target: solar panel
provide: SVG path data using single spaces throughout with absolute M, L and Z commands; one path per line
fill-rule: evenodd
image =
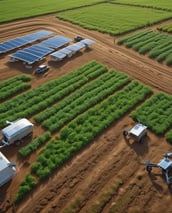
M 12 57 L 19 60 L 26 62 L 29 64 L 32 64 L 37 61 L 40 60 L 40 57 L 29 53 L 22 50 L 18 51 L 10 56 Z
M 79 42 L 82 43 L 86 45 L 90 45 L 96 42 L 92 41 L 94 40 L 88 39 L 84 39 Z
M 81 48 L 81 47 L 76 44 L 72 44 L 74 45 L 71 45 L 67 47 L 66 48 L 75 52 L 79 51 Z
M 6 50 L 6 48 L 2 45 L 0 43 L 0 53 L 4 53 Z
M 38 51 L 40 51 L 46 54 L 46 53 L 50 53 L 50 52 L 54 51 L 54 49 L 47 47 L 39 45 L 34 45 L 30 47 L 33 48 L 31 49 Z
M 19 45 L 18 46 L 18 47 L 22 46 L 28 43 L 27 41 L 21 38 L 16 38 L 14 39 L 9 41 L 14 43 Z
M 28 35 L 13 39 L 11 39 L 11 40 L 0 43 L 0 53 L 5 53 L 16 48 L 20 47 L 33 42 L 37 40 L 42 39 L 48 36 L 53 33 L 53 32 L 45 30 L 41 30 L 41 31 L 36 32 Z
M 50 55 L 53 56 L 61 60 L 62 59 L 66 57 L 66 54 L 63 53 L 59 51 L 56 52 Z
M 34 45 L 28 48 L 23 49 L 23 50 L 32 54 L 40 57 L 41 58 L 50 53 L 54 50 L 50 48 L 48 48 L 42 47 L 38 45 Z
M 53 37 L 46 40 L 42 42 L 41 41 L 41 45 L 47 46 L 55 49 L 63 46 L 66 44 L 67 44 L 72 40 L 63 36 L 58 36 L 60 35 Z
M 6 41 L 8 42 L 4 42 L 3 44 L 8 45 L 13 48 L 17 48 L 15 47 L 19 46 L 15 43 L 11 41 Z
M 52 52 L 54 49 L 47 47 L 46 47 L 39 45 L 33 45 L 33 46 L 26 48 L 22 50 L 20 50 L 15 53 L 11 55 L 10 54 L 11 58 L 12 58 L 20 60 L 25 62 L 29 64 L 33 64 L 35 62 L 41 59 L 46 55 Z
M 85 48 L 86 45 L 84 43 L 78 42 L 77 41 L 77 46 L 81 47 L 80 48 L 80 49 Z
M 59 51 L 67 55 L 69 55 L 72 51 L 68 49 L 67 48 L 66 46 L 65 48 L 64 48 L 60 50 Z
M 8 45 L 3 44 L 5 43 L 1 43 L 0 46 L 3 50 L 2 52 L 4 53 L 11 50 L 11 47 Z

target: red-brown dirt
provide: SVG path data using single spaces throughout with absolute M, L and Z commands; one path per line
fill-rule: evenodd
M 171 192 L 161 175 L 160 169 L 154 169 L 152 175 L 148 175 L 145 169 L 145 161 L 149 159 L 154 162 L 159 162 L 163 153 L 171 151 L 171 146 L 167 143 L 163 137 L 158 137 L 149 130 L 147 139 L 141 144 L 124 140 L 122 133 L 124 129 L 131 128 L 134 123 L 128 113 L 99 136 L 91 144 L 81 151 L 62 167 L 53 173 L 52 176 L 36 186 L 32 192 L 28 195 L 19 203 L 13 203 L 13 197 L 17 190 L 19 185 L 29 170 L 29 166 L 35 161 L 38 151 L 28 158 L 23 161 L 18 154 L 19 147 L 11 146 L 1 150 L 7 157 L 11 161 L 17 162 L 18 174 L 8 183 L 1 187 L 0 194 L 0 212 L 5 213 L 17 212 L 17 213 L 40 212 L 54 212 L 58 213 L 63 212 L 93 212 L 93 205 L 101 203 L 102 197 L 110 193 L 109 198 L 104 202 L 99 211 L 104 213 L 109 212 L 116 204 L 116 208 L 115 212 L 127 213 L 142 212 L 149 213 L 172 212 L 172 207 L 171 200 L 172 196 Z M 109 35 L 87 30 L 63 21 L 58 20 L 55 16 L 49 15 L 25 20 L 2 24 L 0 30 L 0 42 L 40 30 L 44 29 L 53 31 L 57 35 L 63 35 L 70 38 L 74 38 L 77 35 L 92 39 L 96 42 L 92 47 L 90 51 L 83 51 L 70 59 L 59 62 L 53 63 L 49 61 L 49 56 L 44 63 L 49 64 L 50 68 L 49 72 L 39 77 L 34 76 L 35 65 L 32 69 L 27 69 L 20 63 L 8 63 L 9 58 L 7 54 L 0 59 L 0 79 L 1 81 L 22 73 L 27 73 L 32 75 L 32 89 L 75 69 L 94 59 L 106 65 L 110 68 L 120 70 L 130 75 L 132 79 L 137 79 L 153 88 L 154 92 L 163 91 L 172 94 L 172 68 L 159 63 L 122 46 L 115 45 L 116 38 Z M 36 126 L 34 132 L 34 138 L 44 132 L 40 126 Z M 110 194 L 114 185 L 116 186 L 116 190 Z M 74 211 L 71 209 L 76 206 Z

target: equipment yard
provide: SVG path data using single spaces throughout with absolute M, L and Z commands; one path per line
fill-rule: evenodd
M 151 93 L 145 93 L 143 97 L 137 101 L 126 110 L 128 110 L 101 132 L 95 129 L 98 133 L 94 139 L 78 152 L 74 153 L 70 159 L 53 171 L 50 176 L 40 181 L 36 173 L 31 172 L 30 166 L 35 162 L 40 151 L 45 145 L 43 145 L 26 157 L 22 157 L 19 153 L 20 149 L 31 142 L 31 138 L 26 138 L 24 142 L 18 146 L 12 145 L 3 147 L 0 151 L 7 157 L 10 162 L 16 162 L 16 167 L 17 173 L 10 182 L 1 187 L 0 192 L 0 212 L 5 213 L 18 212 L 16 213 L 41 212 L 45 212 L 68 213 L 72 212 L 91 213 L 97 212 L 108 213 L 116 212 L 125 213 L 149 213 L 172 212 L 172 188 L 168 187 L 165 180 L 162 175 L 160 170 L 156 169 L 148 175 L 145 164 L 148 159 L 152 162 L 159 162 L 160 157 L 165 153 L 171 153 L 171 145 L 166 141 L 165 136 L 159 136 L 151 131 L 148 126 L 147 134 L 142 143 L 128 139 L 123 136 L 123 131 L 130 129 L 136 124 L 130 114 L 136 107 L 150 97 Z M 31 68 L 27 68 L 20 62 L 9 62 L 10 58 L 8 53 L 0 56 L 0 81 L 4 81 L 17 75 L 26 74 L 31 76 L 30 83 L 31 87 L 28 90 L 36 88 L 65 75 L 89 63 L 94 60 L 111 70 L 117 70 L 129 76 L 131 83 L 126 82 L 128 81 L 125 75 L 123 77 L 124 81 L 121 87 L 112 88 L 115 90 L 122 91 L 125 84 L 131 85 L 133 80 L 137 80 L 146 86 L 150 87 L 153 93 L 164 92 L 172 96 L 172 67 L 152 59 L 122 45 L 117 45 L 118 36 L 112 36 L 92 30 L 88 30 L 73 24 L 57 19 L 55 15 L 47 15 L 28 19 L 1 24 L 0 33 L 0 42 L 5 41 L 41 30 L 46 30 L 73 40 L 78 35 L 84 38 L 91 39 L 95 43 L 89 48 L 84 48 L 71 57 L 60 61 L 52 61 L 49 54 L 42 62 L 49 67 L 48 71 L 39 75 L 35 75 L 35 70 L 41 63 L 34 64 Z M 43 110 L 38 108 L 28 119 L 34 124 L 33 139 L 45 134 L 48 129 L 51 133 L 51 138 L 56 138 L 60 131 L 59 127 L 51 131 L 50 126 L 45 122 L 41 123 L 36 121 L 35 117 Z M 18 202 L 14 202 L 14 197 L 18 190 L 27 173 L 33 174 L 38 182 L 29 193 L 28 193 Z M 145 28 L 155 30 L 160 24 Z M 11 96 L 16 96 L 21 93 L 19 91 Z M 86 85 L 91 82 L 88 76 Z M 163 24 L 171 23 L 169 21 L 164 21 Z M 79 114 L 80 114 L 87 109 L 82 109 Z M 2 105 L 6 101 L 0 100 Z M 107 89 L 105 95 L 109 96 Z M 1 116 L 0 126 L 3 121 Z M 7 101 L 12 98 L 8 97 Z M 50 104 L 48 108 L 54 104 Z M 78 128 L 78 132 L 82 131 Z

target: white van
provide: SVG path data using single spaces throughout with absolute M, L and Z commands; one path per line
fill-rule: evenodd
M 1 140 L 3 145 L 3 146 L 12 144 L 16 143 L 15 144 L 19 145 L 22 139 L 27 136 L 31 136 L 33 132 L 33 126 L 34 126 L 30 121 L 25 118 L 21 118 L 23 119 L 19 119 L 13 122 L 8 122 L 10 125 L 1 130 L 2 136 Z

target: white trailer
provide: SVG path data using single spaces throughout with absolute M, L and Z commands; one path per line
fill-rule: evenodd
M 19 119 L 13 122 L 8 122 L 10 125 L 1 130 L 2 136 L 1 140 L 2 142 L 2 146 L 0 147 L 12 144 L 16 143 L 15 144 L 19 145 L 22 139 L 27 136 L 31 136 L 33 132 L 33 128 L 34 126 L 30 121 L 25 118 L 21 118 L 23 119 Z
M 4 185 L 6 183 L 12 179 L 12 178 L 16 173 L 16 168 L 14 167 L 17 165 L 13 162 L 9 162 L 7 158 L 0 152 L 0 186 Z

